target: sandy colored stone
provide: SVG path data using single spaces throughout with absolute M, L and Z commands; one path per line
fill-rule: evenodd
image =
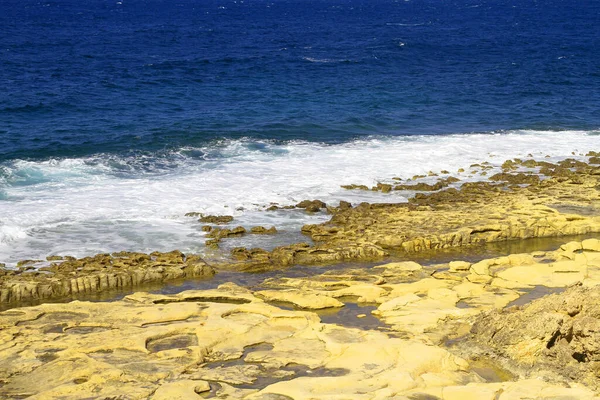
M 600 240 L 596 239 L 586 239 L 581 242 L 581 246 L 583 250 L 593 251 L 596 252 L 600 252 Z
M 165 383 L 158 388 L 150 398 L 152 400 L 196 400 L 199 398 L 199 394 L 210 391 L 210 387 L 209 382 L 197 380 L 182 380 Z
M 402 262 L 397 262 L 379 265 L 373 268 L 380 269 L 384 269 L 394 271 L 417 271 L 422 269 L 423 267 L 419 264 L 413 261 L 406 261 Z
M 483 275 L 471 273 L 465 277 L 466 280 L 472 283 L 476 283 L 485 284 L 490 283 L 493 279 L 493 277 L 489 275 L 485 274 Z
M 291 289 L 293 290 L 267 290 L 256 292 L 256 294 L 267 301 L 285 302 L 290 303 L 302 309 L 320 309 L 338 307 L 344 307 L 343 303 L 333 298 L 317 294 L 308 294 L 301 291 Z
M 350 269 L 302 278 L 276 278 L 262 283 L 271 289 L 255 292 L 229 282 L 214 289 L 187 291 L 172 295 L 135 293 L 113 303 L 72 302 L 14 309 L 0 313 L 0 377 L 3 382 L 0 396 L 79 399 L 93 396 L 114 397 L 127 393 L 129 399 L 158 398 L 193 398 L 206 388 L 214 398 L 239 399 L 416 399 L 426 395 L 446 399 L 491 398 L 594 398 L 593 383 L 589 378 L 600 352 L 594 324 L 597 288 L 568 297 L 547 297 L 553 301 L 521 314 L 511 309 L 497 312 L 531 287 L 516 281 L 486 275 L 492 282 L 439 279 L 409 275 L 401 268 L 376 268 L 360 272 Z M 537 368 L 515 369 L 517 382 L 487 382 L 471 369 L 469 361 L 441 347 L 447 337 L 461 337 L 475 318 L 474 337 L 483 339 L 463 342 L 469 348 L 491 344 L 493 350 L 530 366 L 533 361 Z M 299 307 L 334 301 L 341 305 L 350 298 L 379 305 L 374 312 L 386 325 L 386 331 L 366 330 L 322 323 L 315 312 L 283 309 L 265 302 L 293 301 Z M 570 249 L 526 255 L 517 255 L 484 260 L 491 273 L 502 274 L 515 268 L 538 268 L 538 264 L 565 271 L 584 264 L 593 272 L 600 254 L 581 250 L 571 259 L 563 256 L 571 253 Z M 576 351 L 586 355 L 590 360 L 582 369 L 582 363 L 563 362 Z M 380 283 L 378 271 L 390 274 L 386 279 L 394 283 Z M 578 376 L 579 385 L 568 383 L 568 376 Z M 561 342 L 571 331 L 574 336 L 569 344 Z M 558 329 L 555 345 L 547 348 Z M 525 331 L 511 330 L 522 325 Z M 553 370 L 554 361 L 561 366 Z
M 597 373 L 600 362 L 600 286 L 590 288 L 582 287 L 574 287 L 561 294 L 549 295 L 519 309 L 497 310 L 482 314 L 471 329 L 475 339 L 485 348 L 491 348 L 500 357 L 507 357 L 522 366 L 537 366 L 531 372 L 541 369 L 547 369 L 555 374 L 568 377 L 589 385 L 593 388 L 598 389 Z
M 109 290 L 122 289 L 153 283 L 164 282 L 176 279 L 199 277 L 205 276 L 210 278 L 215 273 L 214 269 L 205 263 L 200 257 L 193 255 L 186 255 L 178 251 L 164 253 L 155 252 L 150 254 L 127 252 L 122 252 L 110 254 L 99 254 L 95 256 L 78 259 L 71 258 L 56 262 L 52 262 L 49 266 L 43 267 L 38 271 L 18 271 L 8 270 L 0 275 L 0 303 L 15 303 L 20 301 L 41 300 L 104 292 Z
M 471 263 L 463 261 L 453 261 L 448 264 L 450 272 L 464 271 L 468 271 L 471 267 Z
M 267 304 L 236 285 L 223 285 L 202 295 L 201 291 L 184 292 L 177 295 L 157 295 L 137 293 L 121 301 L 109 303 L 74 302 L 66 304 L 48 304 L 0 313 L 3 333 L 8 340 L 0 349 L 0 356 L 4 361 L 0 376 L 5 384 L 0 389 L 0 395 L 5 397 L 34 396 L 41 398 L 83 398 L 91 396 L 114 397 L 124 394 L 133 399 L 189 399 L 209 389 L 217 398 L 267 398 L 279 395 L 327 397 L 337 395 L 355 398 L 375 398 L 433 384 L 458 384 L 482 381 L 478 375 L 468 371 L 468 363 L 440 348 L 420 342 L 389 338 L 386 334 L 320 323 L 314 313 L 284 310 Z M 278 379 L 258 392 L 251 388 L 237 388 L 231 385 L 251 385 L 260 380 Z M 214 389 L 208 385 L 206 379 L 219 384 Z M 240 304 L 234 300 L 241 298 L 252 301 Z
M 584 280 L 587 274 L 587 265 L 570 261 L 558 261 L 558 262 L 546 264 L 538 264 L 523 266 L 512 267 L 502 271 L 497 274 L 498 277 L 507 281 L 517 282 L 526 285 L 541 285 L 549 287 L 562 287 L 571 285 Z
M 571 241 L 573 242 L 570 242 L 560 246 L 560 249 L 564 251 L 564 252 L 568 252 L 573 253 L 574 251 L 581 250 L 582 248 L 582 244 L 579 242 Z
M 518 400 L 541 399 L 573 399 L 590 400 L 600 398 L 592 391 L 585 388 L 572 388 L 536 379 L 528 379 L 515 382 L 489 383 L 470 383 L 464 386 L 444 387 L 438 397 L 447 400 Z

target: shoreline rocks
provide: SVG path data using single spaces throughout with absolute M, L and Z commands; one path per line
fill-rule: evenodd
M 110 254 L 99 254 L 95 256 L 78 259 L 70 258 L 60 262 L 53 262 L 49 265 L 38 269 L 26 268 L 15 270 L 0 269 L 0 304 L 13 303 L 34 300 L 46 300 L 132 287 L 150 283 L 163 282 L 183 278 L 210 277 L 216 272 L 199 257 L 194 255 L 186 255 L 178 251 L 173 251 L 168 253 L 155 252 L 150 254 L 127 252 L 121 252 Z
M 323 224 L 302 226 L 302 233 L 313 239 L 314 245 L 299 243 L 278 247 L 272 250 L 234 248 L 227 260 L 221 260 L 214 264 L 225 269 L 236 269 L 241 271 L 278 269 L 295 265 L 328 264 L 352 261 L 376 261 L 397 253 L 407 254 L 429 250 L 522 239 L 587 234 L 600 231 L 600 167 L 568 159 L 556 164 L 526 160 L 509 160 L 503 164 L 504 173 L 497 176 L 498 182 L 465 182 L 459 189 L 451 188 L 427 194 L 418 194 L 403 204 L 373 204 L 363 203 L 353 207 L 349 203 L 341 202 L 339 207 L 333 208 L 318 200 L 304 201 L 295 205 L 310 210 L 327 208 L 332 214 L 331 219 Z M 87 281 L 76 281 L 87 274 L 87 269 L 76 270 L 74 276 L 59 276 L 59 280 L 41 276 L 42 271 L 22 271 L 17 275 L 5 269 L 2 282 L 5 289 L 8 281 L 18 282 L 17 288 L 10 288 L 1 293 L 0 302 L 28 298 L 46 298 L 93 290 L 107 286 L 114 287 L 133 286 L 141 282 L 153 282 L 205 274 L 205 272 L 182 272 L 182 268 L 171 268 L 167 271 L 151 269 L 144 272 L 143 268 L 119 278 L 94 277 Z M 245 227 L 225 228 L 206 226 L 202 229 L 207 232 L 207 246 L 217 248 L 221 240 L 251 233 L 261 234 L 273 233 L 277 230 L 256 227 L 248 231 Z M 513 173 L 520 166 L 530 168 L 540 168 L 540 171 Z M 473 280 L 482 279 L 477 266 L 474 270 Z M 65 260 L 59 265 L 70 265 L 74 260 Z M 222 216 L 207 216 L 217 222 Z M 538 176 L 543 170 L 546 174 L 542 180 Z M 98 274 L 105 271 L 92 272 Z

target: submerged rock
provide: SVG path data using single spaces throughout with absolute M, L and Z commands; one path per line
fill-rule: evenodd
M 241 226 L 239 226 L 231 229 L 227 228 L 220 228 L 214 227 L 207 233 L 206 237 L 213 238 L 219 240 L 223 238 L 235 236 L 241 236 L 247 232 L 245 228 Z
M 349 185 L 341 185 L 341 188 L 349 190 L 363 190 L 367 191 L 370 190 L 368 186 L 364 185 L 351 184 Z
M 394 186 L 394 190 L 401 190 L 424 191 L 437 191 L 449 186 L 450 184 L 461 181 L 457 178 L 453 177 L 449 177 L 444 179 L 440 179 L 434 184 L 429 184 L 422 182 L 410 185 L 405 184 L 399 185 Z
M 273 234 L 277 233 L 277 229 L 273 226 L 269 228 L 266 228 L 262 226 L 256 226 L 251 228 L 250 232 L 254 234 Z
M 301 208 L 306 210 L 308 212 L 317 212 L 327 207 L 327 204 L 319 200 L 304 200 L 297 204 L 296 205 L 297 208 Z
M 214 215 L 205 215 L 207 216 L 202 215 L 201 217 L 198 221 L 203 223 L 222 224 L 226 224 L 233 221 L 233 216 L 227 215 L 220 216 Z

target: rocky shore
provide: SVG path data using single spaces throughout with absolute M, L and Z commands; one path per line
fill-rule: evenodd
M 420 185 L 422 192 L 405 204 L 344 204 L 335 208 L 308 201 L 306 210 L 314 204 L 333 213 L 329 222 L 302 228 L 314 244 L 300 243 L 271 250 L 235 248 L 226 259 L 205 259 L 176 251 L 169 253 L 116 253 L 78 259 L 56 257 L 42 264 L 24 261 L 18 270 L 4 270 L 0 279 L 0 302 L 10 304 L 29 299 L 42 300 L 184 278 L 212 275 L 224 270 L 246 271 L 353 261 L 368 263 L 300 277 L 291 274 L 265 279 L 249 288 L 228 282 L 210 290 L 190 290 L 170 295 L 139 292 L 113 302 L 80 301 L 13 308 L 0 314 L 0 397 L 43 399 L 199 399 L 205 397 L 229 399 L 532 399 L 600 399 L 600 309 L 600 242 L 592 234 L 600 231 L 600 168 L 594 164 L 596 154 L 590 154 L 590 164 L 569 159 L 557 164 L 527 160 L 511 160 L 488 182 L 464 183 L 457 189 L 455 180 L 443 175 L 439 184 Z M 575 234 L 593 236 L 586 240 L 567 242 L 555 250 L 510 254 L 474 261 L 459 257 L 450 262 L 427 264 L 404 260 L 422 251 L 540 237 L 560 237 Z M 404 190 L 414 182 L 399 185 L 374 187 L 378 191 Z M 222 224 L 232 221 L 214 218 L 204 222 Z
M 136 293 L 116 302 L 76 302 L 11 309 L 0 313 L 1 344 L 0 396 L 7 398 L 105 398 L 198 399 L 201 394 L 219 398 L 276 399 L 390 399 L 455 399 L 596 398 L 598 368 L 598 300 L 600 288 L 600 241 L 594 239 L 570 243 L 555 251 L 518 254 L 471 263 L 460 260 L 426 267 L 414 262 L 394 262 L 361 269 L 340 270 L 306 278 L 267 279 L 255 290 L 229 283 L 212 290 L 187 291 L 173 295 Z M 526 306 L 506 307 L 542 286 L 568 291 L 537 300 Z M 379 321 L 369 329 L 356 328 L 365 318 Z M 339 323 L 328 322 L 336 313 L 348 309 Z
M 126 252 L 103 254 L 77 259 L 70 257 L 49 257 L 49 265 L 35 268 L 42 260 L 30 260 L 21 262 L 17 270 L 0 269 L 0 304 L 15 303 L 26 301 L 55 299 L 119 289 L 125 289 L 151 283 L 166 282 L 176 279 L 201 277 L 214 275 L 215 271 L 196 255 L 187 256 L 177 250 L 169 253 L 155 252 L 150 254 Z

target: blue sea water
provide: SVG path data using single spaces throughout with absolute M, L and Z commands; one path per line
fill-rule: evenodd
M 91 0 L 3 0 L 0 6 L 0 155 L 3 159 L 78 156 L 101 152 L 150 151 L 204 144 L 211 139 L 247 137 L 337 143 L 368 135 L 400 135 L 480 132 L 519 129 L 597 129 L 600 125 L 600 2 L 590 1 L 453 0 L 370 1 L 352 0 L 157 0 L 139 1 Z
M 88 0 L 1 0 L 0 13 L 0 262 L 60 253 L 77 254 L 125 249 L 202 249 L 203 232 L 182 216 L 189 211 L 233 213 L 246 223 L 272 222 L 292 231 L 310 218 L 258 212 L 271 202 L 288 203 L 315 196 L 328 199 L 373 200 L 339 190 L 339 184 L 374 182 L 428 171 L 462 167 L 494 156 L 496 160 L 525 155 L 563 157 L 600 149 L 600 2 L 549 0 L 369 0 Z

